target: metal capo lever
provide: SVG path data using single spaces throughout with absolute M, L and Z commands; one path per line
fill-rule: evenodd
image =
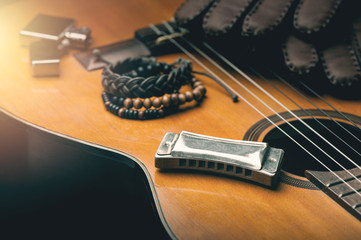
M 214 137 L 182 131 L 180 134 L 170 133 L 166 133 L 155 155 L 155 167 L 162 169 L 184 169 L 199 170 L 223 174 L 256 182 L 271 187 L 275 185 L 281 165 L 284 152 L 282 149 L 272 148 L 267 143 L 235 140 Z

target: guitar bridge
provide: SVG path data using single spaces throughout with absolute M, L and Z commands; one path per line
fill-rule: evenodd
M 162 169 L 184 169 L 197 170 L 218 173 L 238 178 L 245 179 L 259 183 L 271 187 L 275 185 L 282 161 L 284 150 L 270 147 L 267 143 L 226 139 L 197 134 L 184 131 L 178 134 L 168 132 L 164 137 L 155 155 L 155 167 Z

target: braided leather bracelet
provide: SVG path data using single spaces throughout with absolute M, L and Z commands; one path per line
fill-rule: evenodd
M 156 62 L 154 58 L 136 58 L 134 59 L 128 59 L 123 62 L 119 62 L 114 65 L 109 65 L 104 68 L 102 75 L 102 84 L 104 88 L 102 98 L 107 110 L 112 113 L 122 118 L 135 119 L 150 119 L 162 117 L 175 111 L 181 105 L 194 100 L 199 103 L 205 95 L 206 90 L 202 83 L 192 75 L 192 63 L 188 60 L 179 58 L 175 63 L 169 64 L 162 62 Z M 192 88 L 192 91 L 186 91 L 183 93 L 179 93 L 179 89 L 188 83 Z
M 131 59 L 127 59 L 123 62 L 119 62 L 114 65 L 110 64 L 105 67 L 102 73 L 102 84 L 105 91 L 114 95 L 125 98 L 137 98 L 135 97 L 146 98 L 156 96 L 161 96 L 167 93 L 172 93 L 179 90 L 182 85 L 186 84 L 189 80 L 193 78 L 192 73 L 192 65 L 191 61 L 180 58 L 173 64 L 167 64 L 163 62 L 156 62 L 155 58 L 133 58 Z

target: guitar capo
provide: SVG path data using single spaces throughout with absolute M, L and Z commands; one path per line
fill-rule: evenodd
M 21 45 L 26 47 L 30 47 L 30 58 L 34 77 L 57 76 L 60 74 L 60 70 L 59 66 L 60 62 L 60 57 L 66 54 L 67 50 L 71 48 L 82 49 L 86 49 L 92 43 L 91 32 L 90 28 L 84 27 L 77 28 L 75 25 L 76 21 L 73 19 L 39 14 L 34 18 L 20 31 Z

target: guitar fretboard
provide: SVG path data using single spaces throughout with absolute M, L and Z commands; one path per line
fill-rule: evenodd
M 306 171 L 306 175 L 308 179 L 314 183 L 328 195 L 337 202 L 354 216 L 361 220 L 361 169 L 357 168 L 353 168 L 355 169 L 332 172 Z

